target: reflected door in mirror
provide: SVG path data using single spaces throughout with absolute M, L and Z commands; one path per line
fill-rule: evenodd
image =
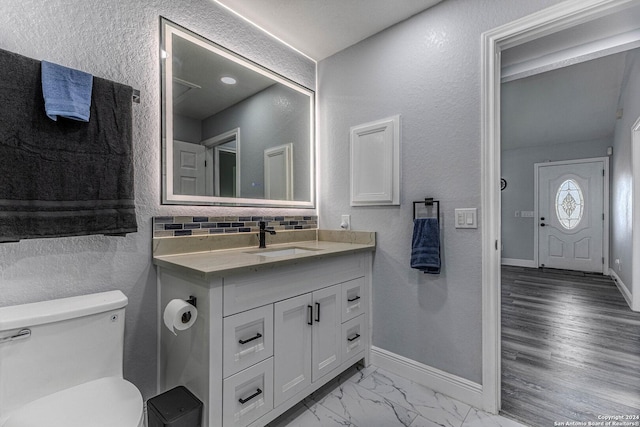
M 204 194 L 206 186 L 205 179 L 205 146 L 194 144 L 182 141 L 174 140 L 174 188 L 177 194 L 186 195 L 195 195 Z

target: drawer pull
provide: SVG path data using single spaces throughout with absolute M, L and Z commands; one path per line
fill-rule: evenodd
M 346 339 L 350 342 L 351 342 L 355 340 L 360 337 L 360 336 L 361 335 L 356 333 L 353 337 L 349 338 Z
M 246 403 L 252 399 L 262 394 L 262 390 L 258 388 L 255 393 L 251 395 L 246 398 L 240 398 L 238 399 L 241 404 L 245 404 Z
M 360 299 L 360 296 L 356 296 L 356 297 L 347 300 L 348 302 L 352 302 L 356 301 Z
M 258 333 L 253 337 L 249 338 L 245 340 L 240 339 L 238 342 L 241 344 L 245 344 L 257 339 L 261 338 L 262 336 L 262 334 Z
M 318 302 L 315 303 L 316 307 L 316 316 L 315 320 L 316 322 L 320 322 L 320 303 Z
M 31 334 L 31 330 L 29 329 L 22 329 L 17 333 L 13 335 L 0 338 L 0 344 L 13 341 L 29 338 Z

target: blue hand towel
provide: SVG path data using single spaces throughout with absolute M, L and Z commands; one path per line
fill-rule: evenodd
M 88 122 L 90 117 L 91 98 L 93 82 L 93 76 L 87 73 L 55 64 L 46 61 L 42 61 L 42 80 L 43 94 L 45 102 L 45 110 L 48 117 L 55 121 L 59 116 L 74 120 Z
M 411 267 L 422 271 L 429 274 L 439 274 L 441 265 L 440 252 L 439 223 L 437 218 L 419 218 L 414 220 L 414 226 L 412 240 Z

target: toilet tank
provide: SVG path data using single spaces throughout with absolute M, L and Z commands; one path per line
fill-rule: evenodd
M 0 308 L 0 423 L 7 414 L 29 402 L 58 391 L 89 381 L 109 376 L 122 377 L 124 325 L 127 298 L 120 290 Z

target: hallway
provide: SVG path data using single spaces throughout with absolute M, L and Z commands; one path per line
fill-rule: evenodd
M 579 421 L 599 423 L 606 416 L 630 417 L 617 420 L 631 422 L 623 425 L 639 425 L 640 407 L 640 313 L 632 312 L 611 279 L 607 276 L 562 270 L 502 267 L 502 414 L 535 426 L 553 426 L 555 422 Z

